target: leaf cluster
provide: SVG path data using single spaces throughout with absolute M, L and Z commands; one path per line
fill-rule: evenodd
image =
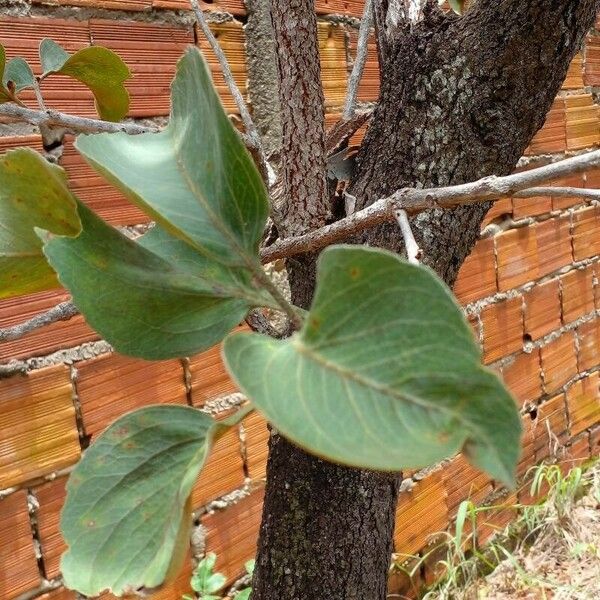
M 453 295 L 429 268 L 413 264 L 380 249 L 337 245 L 324 250 L 319 260 L 314 301 L 306 315 L 288 304 L 266 276 L 257 253 L 269 210 L 267 193 L 257 169 L 223 109 L 198 49 L 190 49 L 179 63 L 173 86 L 170 125 L 160 133 L 129 136 L 123 133 L 80 136 L 75 145 L 85 159 L 156 223 L 146 234 L 134 241 L 105 222 L 70 192 L 64 172 L 29 149 L 13 150 L 0 159 L 0 234 L 0 280 L 3 296 L 26 293 L 62 284 L 89 323 L 120 352 L 151 360 L 194 354 L 223 341 L 223 358 L 230 373 L 251 402 L 222 422 L 189 407 L 163 405 L 147 407 L 121 417 L 93 443 L 70 477 L 61 523 L 68 549 L 61 562 L 66 585 L 92 597 L 106 589 L 119 596 L 141 588 L 155 588 L 170 578 L 180 563 L 189 525 L 191 488 L 215 440 L 252 410 L 259 410 L 284 436 L 316 455 L 351 466 L 390 471 L 427 466 L 462 450 L 471 463 L 507 485 L 513 485 L 519 445 L 520 421 L 515 403 L 495 373 L 482 366 L 479 347 Z M 229 333 L 257 306 L 279 309 L 300 319 L 299 331 L 280 341 L 254 333 Z M 55 45 L 45 43 L 43 64 L 47 72 L 67 72 L 94 84 L 92 72 Z M 111 104 L 100 93 L 97 105 Z

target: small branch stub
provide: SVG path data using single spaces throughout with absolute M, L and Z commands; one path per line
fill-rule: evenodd
M 416 241 L 410 225 L 407 213 L 403 209 L 396 207 L 395 210 L 395 216 L 401 230 L 404 241 L 408 262 L 412 264 L 419 264 L 422 257 L 422 250 Z

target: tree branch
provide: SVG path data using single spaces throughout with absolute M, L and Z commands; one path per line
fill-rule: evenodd
M 356 56 L 348 84 L 348 89 L 342 117 L 346 121 L 352 118 L 355 112 L 358 89 L 363 74 L 368 52 L 368 39 L 373 19 L 372 0 L 366 0 L 358 35 Z
M 102 132 L 111 133 L 123 132 L 132 135 L 158 131 L 158 129 L 143 126 L 132 123 L 117 123 L 69 115 L 53 110 L 35 110 L 9 103 L 0 105 L 0 116 L 8 117 L 27 122 L 33 125 L 50 127 L 55 126 L 64 127 L 78 133 L 98 133 Z
M 256 127 L 249 112 L 245 101 L 235 81 L 228 61 L 219 43 L 211 30 L 202 10 L 199 5 L 197 0 L 191 0 L 191 4 L 195 14 L 196 19 L 214 54 L 218 61 L 227 86 L 233 98 L 245 127 L 248 143 L 256 148 L 261 148 L 261 141 Z
M 447 187 L 419 189 L 407 188 L 399 190 L 387 198 L 380 199 L 364 209 L 336 222 L 303 235 L 281 239 L 270 246 L 261 250 L 261 262 L 267 263 L 279 258 L 284 258 L 303 253 L 315 251 L 364 230 L 388 221 L 396 219 L 395 211 L 399 208 L 404 209 L 410 216 L 434 208 L 451 209 L 461 205 L 470 205 L 507 196 L 527 198 L 540 195 L 575 196 L 598 199 L 600 195 L 600 190 L 578 190 L 574 188 L 533 187 L 539 184 L 571 174 L 600 166 L 600 149 L 592 152 L 570 158 L 534 169 L 503 177 L 491 176 L 470 183 Z
M 80 313 L 71 302 L 64 302 L 57 305 L 45 312 L 41 313 L 22 323 L 6 328 L 0 330 L 0 342 L 5 342 L 17 339 L 35 330 L 58 321 L 67 320 Z

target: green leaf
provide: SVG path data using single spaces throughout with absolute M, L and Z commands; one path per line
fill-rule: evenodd
M 159 359 L 193 354 L 216 344 L 243 319 L 251 306 L 251 289 L 248 275 L 243 271 L 225 268 L 208 260 L 187 245 L 157 226 L 138 241 L 133 241 L 103 221 L 81 202 L 78 207 L 83 229 L 81 235 L 73 239 L 42 234 L 45 241 L 44 252 L 49 262 L 59 275 L 60 281 L 71 293 L 75 304 L 86 317 L 87 321 L 121 353 L 148 359 Z M 255 304 L 262 304 L 257 292 Z
M 12 102 L 14 100 L 11 93 L 1 84 L 4 80 L 4 75 L 6 64 L 6 55 L 4 47 L 0 43 L 0 103 Z
M 457 14 L 461 15 L 463 13 L 466 2 L 466 0 L 448 0 L 448 3 L 453 11 Z
M 393 254 L 370 248 L 337 246 L 326 249 L 319 259 L 317 289 L 304 328 L 290 339 L 277 340 L 256 334 L 234 334 L 225 341 L 224 352 L 228 368 L 244 392 L 281 433 L 305 449 L 330 460 L 358 467 L 393 471 L 430 465 L 462 449 L 470 463 L 511 486 L 518 457 L 521 425 L 515 402 L 495 374 L 480 364 L 480 351 L 458 305 L 447 288 L 428 268 L 410 265 Z
M 43 76 L 59 71 L 64 65 L 71 55 L 58 44 L 50 39 L 46 38 L 41 41 L 39 48 L 39 53 Z
M 6 89 L 13 89 L 17 93 L 27 88 L 33 87 L 36 83 L 34 75 L 28 63 L 22 57 L 15 57 L 9 61 L 5 68 L 2 81 Z
M 43 227 L 54 234 L 66 236 L 77 236 L 82 228 L 77 212 L 76 201 L 67 186 L 67 179 L 63 169 L 51 164 L 32 149 L 20 148 L 0 156 L 0 298 L 4 298 L 58 287 L 55 273 L 45 260 L 42 250 L 42 243 L 34 231 L 35 227 Z
M 255 567 L 255 559 L 251 559 L 247 561 L 246 561 L 244 566 L 245 566 L 246 573 L 251 576 L 253 575 Z
M 61 516 L 61 529 L 68 548 L 61 561 L 61 569 L 66 586 L 88 596 L 95 596 L 108 589 L 117 596 L 142 588 L 153 588 L 161 585 L 170 574 L 175 574 L 181 555 L 172 560 L 173 553 L 185 554 L 186 545 L 182 542 L 191 525 L 191 516 L 186 508 L 193 485 L 205 461 L 215 437 L 224 426 L 198 410 L 185 406 L 162 405 L 146 407 L 123 416 L 107 429 L 85 453 L 69 478 L 66 501 Z
M 257 264 L 257 251 L 268 213 L 267 195 L 261 178 L 251 158 L 224 111 L 214 88 L 206 65 L 197 49 L 190 48 L 178 64 L 176 77 L 172 86 L 172 107 L 170 123 L 162 133 L 131 136 L 124 134 L 104 134 L 78 137 L 76 146 L 89 163 L 123 191 L 127 197 L 171 233 L 217 263 L 237 267 Z
M 251 595 L 252 589 L 253 588 L 246 588 L 241 591 L 235 596 L 235 600 L 249 600 Z
M 129 69 L 117 54 L 106 48 L 98 46 L 93 46 L 80 50 L 72 55 L 63 50 L 60 46 L 51 40 L 45 38 L 40 45 L 40 55 L 43 71 L 43 78 L 55 73 L 68 76 L 79 81 L 88 87 L 94 95 L 98 114 L 103 119 L 111 121 L 119 121 L 125 117 L 129 109 L 129 95 L 123 83 L 131 77 Z

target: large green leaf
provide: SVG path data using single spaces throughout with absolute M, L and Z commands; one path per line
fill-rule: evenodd
M 70 476 L 67 486 L 67 496 L 61 516 L 61 529 L 69 550 L 62 556 L 61 569 L 66 586 L 88 596 L 95 596 L 107 589 L 117 596 L 142 588 L 153 588 L 162 584 L 170 575 L 176 573 L 187 548 L 187 536 L 191 522 L 188 502 L 193 484 L 209 453 L 213 440 L 225 427 L 194 408 L 171 405 L 146 407 L 123 416 L 106 430 L 89 448 Z
M 190 48 L 178 64 L 177 74 L 172 86 L 172 107 L 170 123 L 162 133 L 131 136 L 124 134 L 105 134 L 79 137 L 76 146 L 88 162 L 115 184 L 137 205 L 170 232 L 216 262 L 236 266 L 257 262 L 257 250 L 268 212 L 266 191 L 256 168 L 224 111 L 212 84 L 209 72 L 198 49 Z
M 59 274 L 61 283 L 70 290 L 75 304 L 86 317 L 87 321 L 121 353 L 149 359 L 159 359 L 196 353 L 217 343 L 242 320 L 251 306 L 262 303 L 259 293 L 253 291 L 246 271 L 227 268 L 206 259 L 192 248 L 157 226 L 138 241 L 133 241 L 103 221 L 84 205 L 78 207 L 83 229 L 81 235 L 74 239 L 42 235 L 46 241 L 44 251 L 49 262 Z
M 325 250 L 319 260 L 318 281 L 314 301 L 303 329 L 288 340 L 276 340 L 256 334 L 234 334 L 225 341 L 224 352 L 228 369 L 244 391 L 281 433 L 307 450 L 335 461 L 359 467 L 393 471 L 408 467 L 416 468 L 432 464 L 462 449 L 472 464 L 511 486 L 518 456 L 521 425 L 515 402 L 494 373 L 480 365 L 480 351 L 458 305 L 447 288 L 425 267 L 411 265 L 391 254 L 377 249 L 337 246 Z
M 118 121 L 125 117 L 129 108 L 129 95 L 124 85 L 125 81 L 131 77 L 129 69 L 118 55 L 106 48 L 98 46 L 92 46 L 78 51 L 71 55 L 50 39 L 44 39 L 40 45 L 40 56 L 43 72 L 43 78 L 55 73 L 68 76 L 79 81 L 88 87 L 94 95 L 96 103 L 96 108 L 100 117 L 110 121 Z
M 32 149 L 22 148 L 10 151 L 0 157 L 0 298 L 39 291 L 59 286 L 55 274 L 46 261 L 42 252 L 42 243 L 34 231 L 34 227 L 42 227 L 56 235 L 77 236 L 81 229 L 75 199 L 68 188 L 65 174 L 62 169 L 49 163 Z
M 6 89 L 12 88 L 16 93 L 28 88 L 35 86 L 35 78 L 29 65 L 22 57 L 15 57 L 7 63 L 2 79 L 2 82 Z

